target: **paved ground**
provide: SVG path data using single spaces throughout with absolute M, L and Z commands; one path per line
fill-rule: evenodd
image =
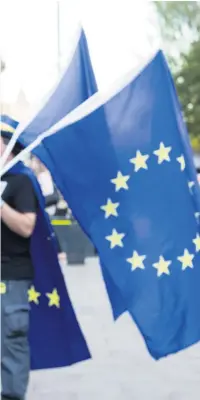
M 194 346 L 186 351 L 158 362 L 151 359 L 137 330 L 126 314 L 117 323 L 113 323 L 111 314 L 104 287 L 96 260 L 89 260 L 86 266 L 72 267 L 65 267 L 64 270 L 70 294 L 75 306 L 78 317 L 89 344 L 93 356 L 93 360 L 65 369 L 36 372 L 32 373 L 29 391 L 28 400 L 200 400 L 200 345 Z

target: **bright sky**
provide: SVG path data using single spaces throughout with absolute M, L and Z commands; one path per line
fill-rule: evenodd
M 107 86 L 124 73 L 135 65 L 140 58 L 152 53 L 160 45 L 155 16 L 151 3 L 143 0 L 60 0 L 60 30 L 61 64 L 64 67 L 71 39 L 75 31 L 79 19 L 85 29 L 93 66 L 99 87 L 102 88 Z M 28 99 L 32 103 L 39 100 L 52 86 L 58 76 L 57 58 L 57 0 L 1 0 L 0 5 L 0 51 L 6 63 L 6 71 L 2 74 L 1 99 L 9 102 L 15 100 L 20 89 L 23 89 Z

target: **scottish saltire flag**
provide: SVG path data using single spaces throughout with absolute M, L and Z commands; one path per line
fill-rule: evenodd
M 109 98 L 90 112 L 67 127 L 65 121 L 59 123 L 59 131 L 54 136 L 54 150 L 50 168 L 56 175 L 56 159 L 63 165 L 62 178 L 66 185 L 66 198 L 76 217 L 85 231 L 92 240 L 99 253 L 111 301 L 116 316 L 127 309 L 138 327 L 152 356 L 157 359 L 185 348 L 200 340 L 200 321 L 199 317 L 200 301 L 200 227 L 199 223 L 200 209 L 200 195 L 185 128 L 171 76 L 162 52 L 158 52 L 152 60 L 135 78 L 131 77 L 128 83 L 111 98 Z M 47 139 L 43 142 L 48 151 Z

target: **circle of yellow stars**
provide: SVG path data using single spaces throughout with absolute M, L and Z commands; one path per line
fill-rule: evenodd
M 139 254 L 137 251 L 133 251 L 132 256 L 125 261 L 131 264 L 131 270 L 134 271 L 137 269 L 145 270 L 145 261 L 148 256 Z M 158 261 L 152 265 L 157 271 L 157 276 L 159 277 L 164 274 L 170 275 L 170 265 L 172 264 L 172 260 L 165 260 L 164 256 L 160 256 Z M 188 268 L 192 268 L 194 267 L 193 263 L 193 259 L 196 257 L 194 253 L 190 253 L 188 249 L 184 249 L 183 254 L 176 258 L 181 263 L 183 272 Z M 106 240 L 110 241 L 110 248 L 113 249 L 118 246 L 119 247 L 124 247 L 123 240 L 126 234 L 117 232 L 114 228 L 110 236 L 106 236 Z M 198 233 L 193 240 L 195 247 L 196 253 L 200 252 L 200 236 Z
M 136 173 L 142 169 L 148 170 L 148 161 L 150 157 L 148 154 L 144 154 L 137 150 L 135 157 L 130 159 L 130 163 L 134 165 L 134 172 Z M 165 146 L 163 142 L 161 142 L 158 149 L 153 152 L 157 159 L 158 164 L 160 165 L 165 162 L 170 162 L 171 160 L 170 155 L 173 147 Z M 163 275 L 170 275 L 170 267 L 172 263 L 172 260 L 166 260 L 162 254 L 157 261 L 151 266 L 157 270 L 157 276 L 159 277 Z M 114 249 L 116 247 L 124 248 L 123 240 L 126 236 L 124 232 L 119 232 L 115 229 L 113 229 L 110 235 L 106 236 L 105 239 L 110 242 L 110 249 Z M 115 187 L 115 192 L 119 192 L 121 190 L 129 190 L 128 182 L 130 178 L 130 175 L 123 175 L 121 171 L 118 171 L 117 176 L 110 181 Z M 145 270 L 145 265 L 146 255 L 140 255 L 137 251 L 133 251 L 132 256 L 125 261 L 131 264 L 131 270 L 134 271 L 137 269 Z M 118 209 L 120 206 L 119 202 L 114 203 L 109 197 L 106 204 L 105 204 L 100 207 L 105 214 L 105 219 L 112 217 L 118 217 Z M 188 249 L 184 249 L 184 252 L 177 259 L 181 265 L 183 271 L 189 268 L 194 268 L 193 261 L 196 254 L 190 253 Z M 183 155 L 181 155 L 175 159 L 180 165 L 180 171 L 183 172 L 186 167 L 185 159 Z M 200 237 L 198 233 L 193 240 L 196 253 L 200 252 Z M 195 185 L 194 181 L 188 181 L 188 188 L 192 194 L 192 189 Z M 199 223 L 200 212 L 195 212 L 195 217 Z

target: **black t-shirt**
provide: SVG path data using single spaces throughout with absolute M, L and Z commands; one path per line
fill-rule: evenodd
M 9 280 L 32 279 L 34 274 L 30 251 L 30 238 L 25 238 L 15 233 L 9 229 L 3 221 L 1 221 L 1 262 L 2 266 L 1 271 L 1 280 Z M 32 183 L 28 176 L 22 174 L 16 175 L 6 174 L 2 177 L 2 181 L 6 181 L 7 185 L 2 197 L 5 202 L 12 208 L 21 213 L 27 213 L 31 212 L 36 213 L 38 204 Z

